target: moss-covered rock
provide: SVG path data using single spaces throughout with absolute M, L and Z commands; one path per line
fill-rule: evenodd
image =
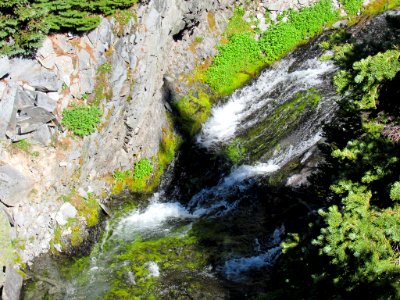
M 233 163 L 237 163 L 246 159 L 252 162 L 259 159 L 263 156 L 267 156 L 271 155 L 273 151 L 279 148 L 279 142 L 284 138 L 295 130 L 316 108 L 321 98 L 318 91 L 314 89 L 305 91 L 301 91 L 297 93 L 290 99 L 284 103 L 276 106 L 265 118 L 235 138 L 231 143 L 226 146 L 224 151 L 227 156 Z M 244 155 L 244 148 L 248 154 Z

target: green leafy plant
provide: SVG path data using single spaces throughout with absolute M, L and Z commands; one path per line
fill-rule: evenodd
M 65 126 L 75 134 L 79 136 L 85 136 L 95 132 L 97 126 L 100 122 L 100 118 L 102 113 L 98 107 L 92 106 L 77 106 L 70 109 L 65 109 L 62 114 L 63 116 L 62 124 Z
M 142 159 L 135 163 L 134 170 L 133 178 L 137 180 L 143 179 L 144 178 L 150 176 L 153 170 L 153 165 L 151 161 L 147 158 L 143 159 Z
M 340 2 L 344 7 L 345 11 L 351 16 L 357 14 L 360 10 L 362 8 L 363 0 L 340 0 Z

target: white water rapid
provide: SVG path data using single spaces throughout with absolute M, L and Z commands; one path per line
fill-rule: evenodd
M 323 62 L 315 58 L 308 59 L 304 61 L 299 61 L 291 56 L 289 56 L 263 72 L 258 79 L 250 85 L 238 90 L 223 104 L 217 106 L 212 109 L 212 115 L 204 125 L 200 133 L 197 137 L 197 142 L 202 146 L 209 149 L 215 148 L 230 141 L 239 132 L 249 128 L 266 117 L 271 109 L 280 105 L 294 96 L 297 91 L 304 91 L 313 88 L 318 88 L 327 83 L 324 80 L 327 75 L 332 73 L 335 69 L 334 65 L 330 62 Z M 324 101 L 327 95 L 321 95 Z M 296 67 L 295 71 L 291 70 Z

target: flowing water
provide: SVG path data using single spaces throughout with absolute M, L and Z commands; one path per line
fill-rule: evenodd
M 254 187 L 265 178 L 278 171 L 293 159 L 302 156 L 305 161 L 321 138 L 321 125 L 330 119 L 335 110 L 335 96 L 329 81 L 335 69 L 331 63 L 318 61 L 319 53 L 311 48 L 299 50 L 263 72 L 257 80 L 236 92 L 222 104 L 213 109 L 212 115 L 196 138 L 194 147 L 204 148 L 205 157 L 212 157 L 233 141 L 242 140 L 249 151 L 257 147 L 242 164 L 235 166 L 226 174 L 220 173 L 214 185 L 203 186 L 186 201 L 180 201 L 178 194 L 183 181 L 175 180 L 168 184 L 177 186 L 174 193 L 166 192 L 169 188 L 164 186 L 150 198 L 147 207 L 133 209 L 125 213 L 121 213 L 107 220 L 101 239 L 93 248 L 89 256 L 60 263 L 53 261 L 45 266 L 52 271 L 34 271 L 32 283 L 25 290 L 24 299 L 41 299 L 48 295 L 53 299 L 135 299 L 133 295 L 139 299 L 221 299 L 233 297 L 229 290 L 232 283 L 240 287 L 241 283 L 251 282 L 253 273 L 267 274 L 281 254 L 280 244 L 285 235 L 285 225 L 281 223 L 270 224 L 274 219 L 268 216 L 267 204 L 260 195 L 254 192 Z M 310 89 L 313 95 L 318 94 L 318 101 L 308 101 Z M 204 173 L 209 166 L 205 162 Z

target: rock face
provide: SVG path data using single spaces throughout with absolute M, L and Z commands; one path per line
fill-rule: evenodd
M 22 174 L 17 170 L 8 165 L 0 166 L 0 201 L 6 205 L 12 207 L 16 206 L 25 198 L 26 198 L 32 187 L 32 186 L 28 179 Z

